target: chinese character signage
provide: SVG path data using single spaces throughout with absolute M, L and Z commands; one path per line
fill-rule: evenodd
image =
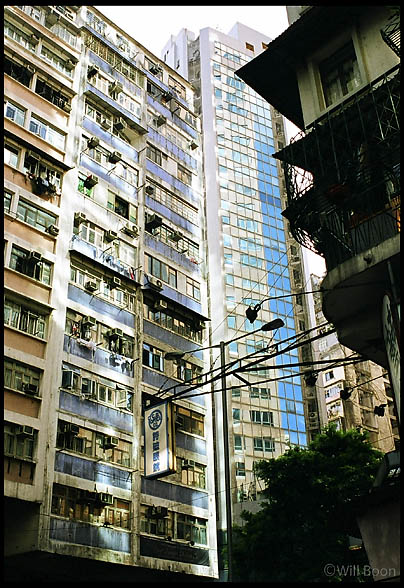
M 175 470 L 175 462 L 174 441 L 172 417 L 172 407 L 170 403 L 164 401 L 164 403 L 154 406 L 145 410 L 144 416 L 145 438 L 145 477 L 151 477 L 172 474 Z

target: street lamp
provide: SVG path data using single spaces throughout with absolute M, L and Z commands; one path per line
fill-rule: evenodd
M 284 326 L 284 320 L 277 318 L 251 332 L 243 334 L 227 342 L 221 341 L 217 344 L 204 348 L 198 348 L 190 351 L 166 353 L 164 359 L 178 360 L 188 353 L 216 348 L 220 348 L 221 372 L 222 405 L 223 443 L 225 490 L 224 489 L 226 512 L 227 542 L 228 574 L 227 581 L 232 582 L 233 571 L 232 560 L 232 520 L 231 497 L 230 461 L 228 423 L 226 376 L 225 347 L 230 344 L 244 337 L 255 333 L 259 331 L 271 331 Z

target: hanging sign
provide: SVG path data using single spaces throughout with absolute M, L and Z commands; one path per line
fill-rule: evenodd
M 172 405 L 168 402 L 165 402 L 146 409 L 144 413 L 144 428 L 145 432 L 144 436 L 145 444 L 145 477 L 154 477 L 168 475 L 175 472 L 175 457 L 172 412 Z

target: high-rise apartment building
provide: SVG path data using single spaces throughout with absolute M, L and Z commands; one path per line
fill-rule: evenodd
M 16 580 L 53 579 L 158 580 L 164 571 L 178 578 L 217 578 L 215 490 L 211 399 L 208 395 L 160 404 L 203 371 L 203 353 L 193 354 L 178 363 L 165 358 L 165 354 L 202 347 L 205 321 L 208 317 L 200 123 L 194 112 L 192 85 L 92 7 L 6 6 L 5 11 L 5 472 L 6 519 L 5 532 L 8 578 Z M 151 430 L 153 436 L 144 456 L 144 439 Z M 169 441 L 158 433 L 163 425 Z M 145 408 L 150 418 L 142 421 Z
M 271 358 L 256 366 L 257 370 L 225 379 L 228 392 L 227 408 L 223 403 L 220 392 L 223 382 L 218 386 L 215 396 L 219 530 L 226 531 L 226 491 L 230 493 L 234 520 L 238 520 L 241 509 L 257 509 L 260 487 L 253 468 L 256 461 L 279 456 L 292 445 L 305 446 L 307 442 L 305 415 L 307 411 L 298 367 L 289 365 L 299 363 L 300 351 L 293 346 L 300 329 L 305 330 L 305 324 L 300 325 L 297 317 L 294 292 L 304 290 L 300 250 L 287 231 L 281 213 L 284 207 L 284 189 L 280 171 L 271 154 L 286 145 L 283 117 L 252 90 L 236 75 L 235 71 L 265 49 L 269 41 L 268 37 L 237 22 L 228 35 L 209 27 L 201 30 L 197 36 L 184 28 L 176 37 L 172 36 L 162 51 L 162 59 L 190 80 L 198 93 L 197 105 L 201 114 L 203 132 L 209 279 L 209 307 L 212 331 L 210 343 L 224 342 L 226 365 L 239 361 L 241 366 L 246 364 L 245 357 L 256 361 L 262 353 Z M 220 445 L 226 411 L 228 415 L 229 442 L 230 490 L 226 486 L 226 478 L 218 472 L 224 472 L 226 456 Z M 284 326 L 268 333 L 260 331 L 260 327 L 278 318 L 283 321 Z M 261 305 L 259 314 L 253 322 L 246 318 L 246 311 Z M 299 302 L 304 304 L 304 295 Z

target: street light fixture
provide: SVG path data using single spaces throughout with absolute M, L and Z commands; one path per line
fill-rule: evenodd
M 260 331 L 271 331 L 284 326 L 284 320 L 277 318 L 251 332 L 244 333 L 238 337 L 226 342 L 222 341 L 218 344 L 213 345 L 184 352 L 169 352 L 165 354 L 165 358 L 173 361 L 181 359 L 185 355 L 194 351 L 199 351 L 216 348 L 220 348 L 221 372 L 222 406 L 223 444 L 225 488 L 224 493 L 225 497 L 226 517 L 227 539 L 227 551 L 228 569 L 227 582 L 232 582 L 233 573 L 232 558 L 232 520 L 231 497 L 230 462 L 228 423 L 227 396 L 226 381 L 225 347 L 230 344 L 246 336 L 248 336 Z

